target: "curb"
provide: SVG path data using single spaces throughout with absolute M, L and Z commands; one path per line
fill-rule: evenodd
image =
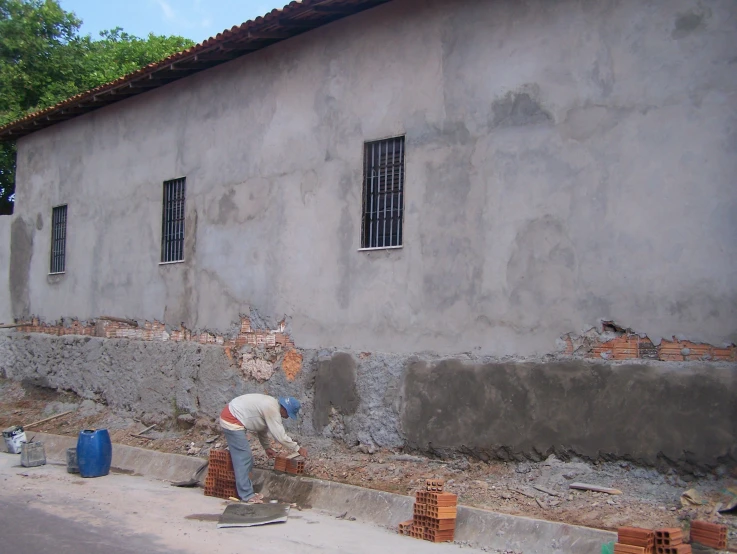
M 458 505 L 455 540 L 477 548 L 487 547 L 504 551 L 509 550 L 526 554 L 590 554 L 600 552 L 603 544 L 616 541 L 616 533 L 590 528 L 509 515 Z M 254 486 L 266 496 L 322 510 L 335 515 L 344 514 L 357 520 L 391 528 L 395 532 L 399 523 L 412 517 L 414 498 L 345 484 L 283 474 L 266 470 L 253 469 Z
M 526 554 L 590 554 L 600 552 L 604 543 L 616 541 L 616 533 L 585 527 L 503 514 L 459 505 L 455 540 L 476 548 L 489 548 L 519 552 Z M 252 469 L 254 488 L 269 497 L 324 511 L 333 515 L 341 515 L 396 530 L 398 523 L 412 518 L 414 498 L 340 483 L 289 475 L 261 469 Z M 206 460 L 175 454 L 169 454 L 114 443 L 112 465 L 115 470 L 170 481 L 189 480 Z M 36 433 L 36 439 L 44 443 L 47 460 L 66 464 L 66 448 L 76 447 L 76 438 L 42 433 Z

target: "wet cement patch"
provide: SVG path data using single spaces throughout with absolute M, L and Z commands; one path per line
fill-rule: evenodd
M 410 365 L 405 375 L 402 423 L 410 445 L 425 450 L 462 449 L 486 459 L 543 459 L 553 453 L 564 458 L 573 454 L 593 459 L 624 458 L 653 465 L 665 460 L 688 469 L 699 467 L 715 467 L 736 456 L 737 430 L 734 420 L 737 409 L 737 372 L 733 365 L 685 364 L 612 364 L 581 361 L 471 364 L 453 359 L 433 364 L 418 362 Z

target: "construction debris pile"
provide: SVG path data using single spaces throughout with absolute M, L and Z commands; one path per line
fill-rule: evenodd
M 614 554 L 692 554 L 692 546 L 686 543 L 686 538 L 681 528 L 665 528 L 654 530 L 632 527 L 619 527 L 618 532 L 618 541 L 614 545 Z M 697 543 L 712 548 L 725 549 L 727 538 L 727 526 L 701 521 L 692 521 L 691 526 L 690 539 L 691 543 Z
M 416 499 L 413 510 L 413 519 L 400 523 L 398 530 L 400 534 L 433 542 L 452 542 L 454 538 L 457 515 L 457 495 L 452 493 L 444 492 L 444 480 L 430 480 L 426 481 L 425 490 L 416 491 Z

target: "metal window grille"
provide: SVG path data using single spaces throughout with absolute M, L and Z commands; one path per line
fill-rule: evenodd
M 362 248 L 379 248 L 402 246 L 404 199 L 403 201 L 404 183 L 404 137 L 365 143 L 364 160 L 363 206 L 362 237 L 361 244 Z
M 185 213 L 185 178 L 181 178 L 164 182 L 163 187 L 162 241 L 161 258 L 162 263 L 184 260 Z
M 54 207 L 52 211 L 52 227 L 51 248 L 50 273 L 61 273 L 65 272 L 65 261 L 67 228 L 67 205 Z

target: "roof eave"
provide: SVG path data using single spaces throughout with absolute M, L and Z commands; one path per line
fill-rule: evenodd
M 225 31 L 187 50 L 175 54 L 107 84 L 74 96 L 53 106 L 26 116 L 20 119 L 0 127 L 0 141 L 14 140 L 55 124 L 84 114 L 127 98 L 138 95 L 232 60 L 387 2 L 392 0 L 304 0 L 291 2 L 284 7 Z

